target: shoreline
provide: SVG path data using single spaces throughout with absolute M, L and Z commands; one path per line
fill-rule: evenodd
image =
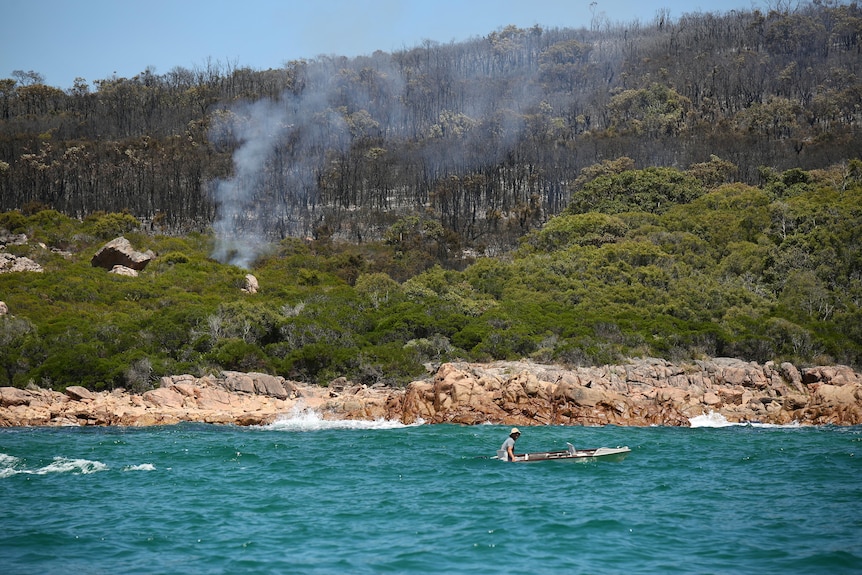
M 676 365 L 660 359 L 639 359 L 623 365 L 573 368 L 523 361 L 480 364 L 461 362 L 443 363 L 430 378 L 399 388 L 358 385 L 339 377 L 324 388 L 265 374 L 227 371 L 199 378 L 191 375 L 165 376 L 157 388 L 138 394 L 119 390 L 95 392 L 74 385 L 61 392 L 36 388 L 0 387 L 0 427 L 85 426 L 144 426 L 196 422 L 241 425 L 267 425 L 297 409 L 314 410 L 324 419 L 369 420 L 385 419 L 410 424 L 420 420 L 429 423 L 528 425 L 553 425 L 688 426 L 691 418 L 716 413 L 733 423 L 756 423 L 816 425 L 862 425 L 862 375 L 845 366 L 821 366 L 798 369 L 790 363 L 761 365 L 728 358 L 717 358 Z

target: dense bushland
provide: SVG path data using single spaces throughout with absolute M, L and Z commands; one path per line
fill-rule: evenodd
M 423 373 L 423 364 L 453 359 L 527 358 L 573 364 L 600 364 L 648 354 L 676 360 L 726 355 L 753 360 L 862 364 L 862 259 L 860 253 L 862 173 L 862 8 L 857 4 L 820 0 L 797 8 L 686 14 L 673 21 L 661 12 L 653 23 L 612 23 L 597 13 L 589 30 L 505 27 L 482 38 L 354 58 L 319 57 L 264 71 L 210 62 L 204 69 L 147 70 L 133 78 L 81 79 L 67 91 L 46 85 L 38 72 L 17 71 L 0 82 L 0 229 L 29 235 L 29 244 L 3 246 L 6 253 L 35 259 L 46 272 L 0 274 L 0 297 L 11 311 L 0 319 L 0 383 L 145 388 L 160 374 L 228 369 L 265 371 L 322 383 L 343 375 L 365 383 L 402 383 Z M 104 242 L 120 234 L 159 256 L 138 278 L 119 277 L 91 267 L 90 258 Z M 257 295 L 239 290 L 249 269 L 262 284 Z
M 788 360 L 801 364 L 839 362 L 862 366 L 862 163 L 856 159 L 824 170 L 764 171 L 762 187 L 732 181 L 718 184 L 710 174 L 734 167 L 719 159 L 681 172 L 673 169 L 630 170 L 631 160 L 624 158 L 584 169 L 582 190 L 567 210 L 524 238 L 518 249 L 500 258 L 480 258 L 460 271 L 433 265 L 439 246 L 423 240 L 422 220 L 400 222 L 387 231 L 388 241 L 356 243 L 285 238 L 254 263 L 252 270 L 262 286 L 258 294 L 242 293 L 246 270 L 211 259 L 214 236 L 198 234 L 176 237 L 143 233 L 129 214 L 96 214 L 79 222 L 51 210 L 0 213 L 0 228 L 30 236 L 28 246 L 7 246 L 7 251 L 39 261 L 45 273 L 0 273 L 0 293 L 12 312 L 0 319 L 0 355 L 5 383 L 146 389 L 158 375 L 185 372 L 200 374 L 219 369 L 273 372 L 292 378 L 323 383 L 342 375 L 359 382 L 401 384 L 423 374 L 423 364 L 455 359 L 482 360 L 525 357 L 567 364 L 602 364 L 636 356 L 658 356 L 680 361 L 707 356 L 733 356 L 755 361 Z M 105 240 L 122 232 L 140 249 L 154 249 L 158 257 L 136 278 L 120 277 L 90 266 L 90 258 Z

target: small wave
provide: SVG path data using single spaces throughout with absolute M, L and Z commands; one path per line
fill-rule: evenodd
M 695 428 L 717 428 L 742 426 L 764 428 L 787 429 L 792 429 L 802 427 L 798 422 L 783 425 L 775 424 L 769 424 L 754 422 L 732 422 L 726 419 L 722 414 L 711 411 L 709 413 L 694 417 L 689 419 L 690 427 Z
M 794 429 L 803 427 L 799 422 L 795 421 L 788 424 L 772 424 L 760 423 L 754 422 L 746 424 L 755 427 L 763 428 L 786 429 Z
M 73 459 L 62 457 L 55 457 L 52 463 L 37 469 L 17 468 L 21 459 L 4 454 L 0 454 L 0 479 L 18 474 L 39 475 L 46 475 L 52 473 L 90 474 L 109 469 L 103 462 L 81 459 Z
M 19 472 L 16 468 L 20 460 L 19 458 L 6 454 L 0 452 L 0 478 L 8 477 Z
M 156 469 L 154 465 L 149 463 L 144 464 L 127 466 L 122 471 L 153 471 Z
M 742 424 L 730 422 L 722 415 L 711 410 L 709 413 L 694 417 L 689 419 L 690 427 L 695 428 L 707 427 L 710 428 L 718 428 L 742 425 Z
M 4 466 L 2 467 L 13 465 L 19 461 L 19 458 L 4 453 L 0 453 L 0 466 Z
M 33 472 L 34 474 L 41 475 L 52 473 L 90 474 L 109 469 L 103 462 L 80 459 L 73 459 L 62 457 L 55 457 L 53 463 L 43 467 Z
M 416 424 L 406 425 L 396 420 L 377 419 L 372 421 L 364 420 L 328 420 L 323 418 L 320 413 L 310 409 L 294 408 L 290 413 L 280 417 L 272 423 L 261 428 L 290 431 L 313 431 L 339 429 L 359 430 L 370 429 L 396 429 L 417 426 L 425 423 L 420 420 Z

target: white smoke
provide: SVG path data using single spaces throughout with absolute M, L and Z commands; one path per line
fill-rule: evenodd
M 218 217 L 214 224 L 216 239 L 214 257 L 220 261 L 248 268 L 267 243 L 258 207 L 255 202 L 256 192 L 262 183 L 265 168 L 286 128 L 286 115 L 282 107 L 269 100 L 261 100 L 254 103 L 240 105 L 221 117 L 211 132 L 211 139 L 219 143 L 233 137 L 239 144 L 233 155 L 235 173 L 232 178 L 215 182 L 214 198 L 218 206 Z
M 238 104 L 218 118 L 210 132 L 210 140 L 217 145 L 233 145 L 234 176 L 214 182 L 213 196 L 218 208 L 214 229 L 216 236 L 215 258 L 222 262 L 248 268 L 264 253 L 274 237 L 295 236 L 309 231 L 310 220 L 317 205 L 316 179 L 322 168 L 328 150 L 345 151 L 349 145 L 349 136 L 343 118 L 328 106 L 326 93 L 310 91 L 298 97 L 288 93 L 279 101 L 267 100 Z
M 280 99 L 237 104 L 216 118 L 210 133 L 212 144 L 233 149 L 233 176 L 213 182 L 212 193 L 218 209 L 214 229 L 216 236 L 215 259 L 248 269 L 276 238 L 308 236 L 322 217 L 318 186 L 333 157 L 348 151 L 354 137 L 384 138 L 387 142 L 411 142 L 411 154 L 426 163 L 426 172 L 436 177 L 467 173 L 501 161 L 517 144 L 524 129 L 523 112 L 537 104 L 542 92 L 532 78 L 508 78 L 493 84 L 486 72 L 459 73 L 425 68 L 432 59 L 420 58 L 400 66 L 392 56 L 377 54 L 373 57 L 353 60 L 322 58 L 307 64 L 303 69 L 301 96 L 288 91 Z M 427 83 L 433 78 L 445 85 L 466 86 L 463 98 L 450 98 L 437 114 L 427 112 L 434 100 L 427 97 L 418 104 L 411 104 L 411 94 L 436 89 Z M 429 44 L 428 51 L 439 49 Z

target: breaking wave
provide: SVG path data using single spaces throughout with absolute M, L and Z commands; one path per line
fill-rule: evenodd
M 16 457 L 5 454 L 0 454 L 0 478 L 3 478 L 19 474 L 40 475 L 45 475 L 53 473 L 91 474 L 109 469 L 103 462 L 81 459 L 77 459 L 62 457 L 55 457 L 50 464 L 35 469 L 31 469 L 21 465 L 21 459 Z
M 5 478 L 18 473 L 16 468 L 20 459 L 11 455 L 0 453 L 0 478 Z
M 136 465 L 125 466 L 124 471 L 153 471 L 156 469 L 154 465 L 149 463 L 144 464 Z
M 375 429 L 373 430 L 406 428 L 421 425 L 425 422 L 420 420 L 413 424 L 407 425 L 395 420 L 378 419 L 373 421 L 365 420 L 332 420 L 324 419 L 319 412 L 298 406 L 289 413 L 280 417 L 272 423 L 260 428 L 270 430 L 295 431 L 314 431 L 338 429 L 358 430 Z
M 726 419 L 722 414 L 711 411 L 708 413 L 688 419 L 691 428 L 713 428 L 736 427 L 744 426 L 749 427 L 772 428 L 798 428 L 802 426 L 797 422 L 784 425 L 772 424 L 767 424 L 755 422 L 732 422 Z

